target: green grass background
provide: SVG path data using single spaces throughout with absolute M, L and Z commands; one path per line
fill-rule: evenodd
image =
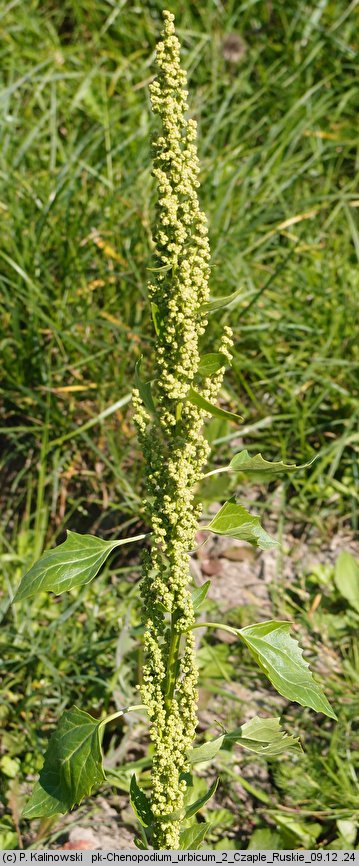
M 68 471 L 71 498 L 81 497 L 77 481 L 84 476 L 86 491 L 84 506 L 99 500 L 98 464 L 115 508 L 135 510 L 138 467 L 133 465 L 133 433 L 126 409 L 113 415 L 89 434 L 77 434 L 75 429 L 129 393 L 135 361 L 142 350 L 147 355 L 152 339 L 146 300 L 147 267 L 151 266 L 150 229 L 154 203 L 150 140 L 154 129 L 147 87 L 154 72 L 153 54 L 160 27 L 161 3 L 75 2 L 15 2 L 4 5 L 0 16 L 2 64 L 1 214 L 2 218 L 1 373 L 3 468 L 12 485 L 26 463 L 26 475 L 36 471 L 42 442 L 72 436 L 48 451 L 48 499 L 58 514 L 59 479 Z M 359 10 L 352 2 L 173 3 L 189 79 L 191 111 L 198 121 L 202 180 L 201 200 L 208 215 L 213 258 L 212 295 L 227 294 L 242 286 L 244 299 L 212 324 L 207 343 L 209 349 L 222 321 L 229 319 L 235 330 L 235 363 L 228 390 L 231 403 L 245 416 L 246 426 L 260 424 L 260 446 L 268 457 L 291 457 L 301 462 L 319 451 L 319 458 L 298 495 L 304 509 L 316 514 L 330 504 L 356 522 L 358 463 L 358 289 L 357 90 L 355 72 Z M 242 39 L 243 57 L 226 61 L 226 39 L 234 33 Z M 16 510 L 24 490 L 23 479 L 10 498 Z
M 151 137 L 155 129 L 148 94 L 163 5 L 159 2 L 5 0 L 0 9 L 1 83 L 0 216 L 2 225 L 0 315 L 1 375 L 1 512 L 3 612 L 22 573 L 47 544 L 54 544 L 66 524 L 81 530 L 133 531 L 141 517 L 142 468 L 128 401 L 135 363 L 142 351 L 149 358 L 153 340 L 146 295 L 155 194 L 151 173 Z M 245 446 L 270 458 L 303 462 L 318 454 L 309 472 L 286 488 L 286 514 L 291 520 L 312 521 L 322 533 L 342 522 L 357 531 L 358 481 L 359 280 L 357 80 L 358 4 L 342 0 L 247 2 L 167 2 L 175 15 L 189 81 L 191 114 L 198 120 L 201 167 L 201 201 L 209 219 L 212 260 L 212 296 L 243 290 L 238 304 L 212 318 L 205 347 L 210 351 L 224 322 L 230 322 L 235 331 L 235 359 L 223 396 L 227 406 L 245 416 Z M 21 756 L 39 746 L 39 733 L 78 692 L 92 687 L 90 701 L 110 701 L 114 683 L 109 676 L 117 626 L 116 591 L 109 594 L 105 576 L 97 591 L 61 604 L 62 646 L 56 641 L 58 609 L 41 600 L 39 615 L 7 614 L 3 643 L 16 649 L 7 661 L 2 711 L 14 751 L 19 717 L 23 733 Z M 230 453 L 233 429 L 213 423 L 210 437 Z M 95 605 L 82 624 L 78 617 L 86 600 Z M 126 567 L 120 563 L 118 572 L 119 588 L 126 586 Z M 100 640 L 101 652 L 93 654 L 93 634 Z

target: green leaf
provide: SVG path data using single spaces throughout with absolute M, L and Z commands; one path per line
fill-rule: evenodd
M 101 723 L 75 706 L 63 714 L 56 729 L 50 738 L 39 780 L 36 784 L 23 813 L 24 818 L 50 817 L 57 814 L 67 812 L 98 788 L 105 778 L 102 763 L 102 754 L 99 733 Z
M 228 358 L 222 353 L 209 353 L 202 356 L 198 368 L 198 372 L 202 377 L 206 378 L 211 376 L 218 372 L 218 370 L 224 367 L 228 364 Z
M 189 752 L 189 759 L 192 764 L 207 762 L 213 760 L 217 756 L 223 745 L 225 737 L 225 733 L 194 748 Z
M 336 720 L 336 716 L 319 685 L 315 681 L 307 663 L 303 658 L 302 651 L 297 642 L 290 634 L 291 623 L 279 621 L 267 621 L 261 623 L 245 627 L 239 630 L 235 630 L 245 643 L 261 669 L 278 692 L 288 700 L 297 702 L 302 705 L 323 713 Z
M 248 292 L 243 293 L 243 289 L 239 289 L 230 295 L 216 298 L 204 303 L 201 307 L 201 312 L 210 313 L 214 312 L 223 307 L 227 306 L 236 300 L 243 298 L 243 299 L 248 296 Z
M 289 842 L 293 847 L 302 846 L 308 849 L 312 849 L 319 835 L 322 831 L 322 825 L 318 823 L 309 823 L 305 821 L 300 821 L 293 815 L 289 815 L 282 812 L 275 812 L 274 809 L 271 813 L 271 818 L 276 824 L 281 832 L 282 837 L 284 836 L 283 843 L 287 838 L 286 848 Z M 299 845 L 297 840 L 300 840 Z M 292 842 L 290 838 L 292 836 Z
M 192 592 L 192 599 L 193 607 L 195 611 L 199 608 L 205 599 L 212 581 L 208 580 L 202 586 L 196 587 Z
M 279 543 L 274 539 L 262 528 L 259 517 L 251 515 L 243 506 L 237 505 L 233 496 L 229 501 L 225 503 L 217 514 L 208 525 L 201 528 L 212 532 L 221 535 L 229 536 L 237 539 L 244 540 L 263 550 L 276 546 Z
M 180 781 L 185 781 L 186 783 L 186 788 L 188 789 L 193 787 L 193 777 L 191 773 L 189 772 L 183 772 L 181 773 L 180 774 Z
M 204 807 L 214 794 L 218 786 L 219 780 L 220 779 L 216 779 L 207 791 L 193 803 L 192 803 L 186 808 L 185 815 L 186 820 L 194 815 Z
M 95 577 L 111 552 L 118 546 L 143 539 L 146 535 L 141 535 L 130 538 L 108 541 L 89 535 L 84 535 L 68 530 L 66 541 L 50 551 L 46 551 L 42 556 L 23 577 L 14 599 L 16 601 L 27 598 L 41 591 L 51 591 L 57 594 L 88 583 Z
M 151 413 L 156 414 L 156 408 L 153 400 L 152 391 L 152 381 L 145 382 L 141 379 L 141 375 L 140 373 L 142 361 L 142 356 L 137 362 L 135 366 L 135 374 L 134 378 L 135 382 L 135 386 L 139 392 L 143 403 L 146 409 Z
M 223 850 L 227 851 L 232 850 L 237 850 L 237 842 L 234 838 L 229 839 L 229 838 L 225 836 L 220 838 L 220 840 L 213 845 L 215 850 Z M 227 826 L 231 826 L 234 822 L 234 817 L 232 813 L 231 825 L 227 823 Z M 217 810 L 220 811 L 226 812 L 230 811 L 225 809 L 223 810 Z M 221 823 L 219 819 L 218 826 L 221 827 Z M 211 821 L 211 827 L 213 824 Z
M 171 264 L 168 264 L 157 267 L 147 267 L 146 270 L 156 273 L 160 273 L 169 271 L 174 266 Z
M 159 308 L 157 304 L 153 302 L 151 302 L 151 310 L 153 322 L 155 329 L 156 334 L 159 335 L 160 333 L 161 322 L 159 316 Z
M 288 734 L 280 728 L 280 718 L 261 718 L 256 716 L 243 725 L 236 731 L 227 733 L 224 737 L 224 744 L 226 745 L 232 742 L 252 752 L 265 757 L 275 757 L 289 750 L 298 752 L 302 751 L 299 739 Z
M 230 470 L 249 472 L 274 474 L 284 472 L 291 472 L 304 469 L 310 466 L 313 462 L 313 460 L 307 463 L 301 465 L 291 464 L 286 464 L 281 461 L 279 462 L 271 462 L 264 459 L 260 453 L 257 454 L 251 457 L 247 449 L 235 454 L 230 462 L 228 468 Z
M 19 842 L 17 834 L 14 828 L 13 820 L 8 816 L 3 816 L 0 820 L 0 849 L 1 851 L 17 849 Z
M 299 739 L 289 735 L 280 728 L 280 718 L 261 718 L 256 715 L 253 719 L 231 732 L 227 732 L 192 749 L 189 755 L 189 760 L 193 764 L 211 761 L 216 757 L 220 750 L 232 744 L 236 744 L 247 750 L 268 758 L 275 757 L 289 750 L 302 752 Z
M 345 818 L 337 820 L 337 827 L 339 832 L 347 847 L 353 848 L 355 845 L 359 823 L 358 818 L 353 814 L 351 818 Z
M 242 417 L 233 413 L 223 409 L 207 400 L 200 394 L 191 387 L 188 393 L 188 398 L 189 402 L 201 409 L 214 416 L 228 419 L 237 423 L 244 420 Z
M 266 828 L 258 828 L 251 834 L 247 848 L 247 850 L 263 851 L 270 850 L 277 850 L 283 847 L 281 838 L 279 833 L 275 832 Z
M 337 559 L 335 565 L 334 581 L 337 588 L 340 593 L 358 613 L 359 611 L 359 564 L 355 558 L 348 552 L 342 550 Z
M 211 826 L 209 823 L 202 822 L 204 823 L 196 823 L 191 826 L 180 833 L 179 844 L 179 850 L 197 850 L 204 839 Z
M 134 840 L 134 842 L 137 848 L 141 850 L 148 850 L 148 846 L 145 842 L 144 839 L 138 838 L 140 837 L 135 837 Z
M 131 805 L 135 814 L 142 826 L 147 827 L 153 824 L 154 818 L 149 801 L 144 793 L 137 783 L 136 776 L 132 774 L 130 786 L 130 799 Z

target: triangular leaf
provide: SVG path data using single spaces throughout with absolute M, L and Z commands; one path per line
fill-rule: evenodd
M 224 734 L 195 747 L 189 752 L 189 759 L 192 764 L 207 762 L 213 760 L 222 748 L 225 738 Z
M 194 611 L 198 610 L 198 609 L 205 599 L 212 581 L 208 580 L 202 586 L 196 587 L 192 592 L 192 600 Z
M 131 538 L 108 541 L 89 535 L 84 535 L 68 530 L 66 541 L 50 551 L 46 551 L 23 578 L 15 596 L 15 601 L 27 598 L 41 591 L 51 591 L 57 594 L 88 583 L 95 577 L 111 552 L 118 546 L 143 539 L 145 535 L 136 536 Z
M 289 700 L 323 713 L 336 720 L 336 716 L 319 685 L 315 681 L 307 663 L 303 658 L 302 651 L 297 642 L 290 634 L 291 623 L 278 621 L 267 621 L 235 630 L 246 644 L 259 666 L 279 693 Z
M 201 307 L 201 311 L 207 313 L 211 313 L 234 302 L 234 301 L 248 297 L 249 292 L 243 292 L 243 289 L 239 289 L 230 295 L 221 297 L 215 298 L 204 303 Z
M 197 850 L 209 830 L 211 825 L 203 822 L 204 823 L 196 823 L 191 826 L 180 833 L 179 846 L 179 850 Z
M 308 664 L 302 657 L 302 651 L 297 642 L 290 634 L 291 623 L 286 621 L 266 621 L 239 629 L 229 625 L 216 622 L 206 622 L 196 623 L 193 628 L 206 627 L 224 630 L 241 638 L 246 644 L 258 665 L 268 678 L 276 690 L 288 700 L 297 702 L 304 706 L 309 707 L 334 719 L 337 718 L 319 685 L 314 680 Z
M 355 558 L 348 551 L 342 551 L 337 558 L 335 565 L 334 581 L 337 588 L 340 593 L 358 613 L 359 611 L 359 564 Z
M 199 375 L 205 378 L 213 376 L 220 369 L 224 367 L 228 364 L 228 358 L 222 353 L 218 352 L 216 353 L 209 353 L 202 356 L 199 363 L 198 370 Z
M 235 455 L 230 462 L 228 468 L 230 470 L 249 472 L 274 474 L 284 472 L 291 472 L 304 469 L 310 466 L 313 460 L 307 463 L 299 465 L 293 464 L 286 464 L 282 461 L 276 462 L 271 462 L 264 459 L 260 453 L 250 457 L 248 450 L 243 450 Z
M 212 761 L 221 749 L 232 744 L 236 744 L 247 750 L 268 758 L 275 757 L 289 750 L 302 751 L 299 739 L 289 735 L 280 728 L 280 718 L 261 718 L 256 716 L 252 719 L 233 731 L 223 734 L 192 749 L 189 755 L 189 761 L 193 764 Z
M 291 751 L 302 751 L 299 739 L 286 733 L 280 726 L 280 718 L 261 718 L 256 716 L 243 725 L 236 731 L 227 733 L 224 738 L 225 744 L 234 743 L 248 750 L 264 757 L 276 757 L 284 752 Z
M 185 811 L 185 818 L 186 820 L 194 815 L 204 807 L 214 794 L 218 786 L 219 780 L 220 779 L 216 779 L 207 791 L 193 803 L 188 806 Z
M 152 391 L 152 381 L 144 382 L 141 378 L 140 369 L 141 371 L 142 356 L 137 362 L 135 366 L 135 377 L 134 375 L 135 386 L 139 392 L 141 398 L 144 406 L 151 413 L 156 414 L 156 408 L 153 400 Z
M 279 543 L 274 539 L 265 531 L 261 525 L 259 517 L 251 515 L 243 506 L 237 505 L 234 497 L 224 504 L 220 510 L 210 523 L 202 528 L 217 534 L 228 536 L 249 542 L 255 546 L 265 550 L 275 546 Z
M 226 410 L 225 410 L 209 401 L 191 387 L 188 393 L 188 398 L 189 402 L 211 415 L 227 419 L 233 421 L 238 424 L 239 421 L 243 421 L 242 417 Z
M 144 793 L 137 783 L 136 776 L 132 774 L 130 786 L 130 802 L 136 816 L 142 825 L 142 826 L 147 827 L 153 824 L 154 818 L 149 801 Z
M 101 722 L 74 706 L 63 714 L 56 729 L 50 738 L 39 780 L 36 784 L 22 816 L 29 819 L 50 816 L 67 812 L 98 788 L 105 778 L 102 763 L 102 754 L 99 735 Z

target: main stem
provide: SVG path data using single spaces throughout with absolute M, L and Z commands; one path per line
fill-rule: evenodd
M 223 366 L 210 378 L 198 378 L 199 341 L 207 325 L 204 310 L 209 297 L 209 249 L 206 217 L 200 209 L 197 193 L 199 167 L 196 144 L 196 123 L 187 118 L 186 74 L 180 67 L 180 46 L 174 32 L 173 15 L 164 11 L 163 40 L 157 46 L 158 77 L 150 87 L 153 111 L 160 116 L 162 129 L 154 144 L 154 174 L 158 188 L 157 215 L 154 236 L 156 262 L 155 279 L 148 288 L 156 334 L 156 364 L 153 396 L 156 407 L 155 414 L 145 408 L 138 388 L 133 395 L 139 439 L 144 451 L 147 483 L 146 509 L 152 526 L 151 547 L 144 557 L 142 588 L 145 657 L 142 694 L 151 722 L 150 733 L 153 744 L 152 787 L 151 805 L 154 816 L 151 841 L 154 848 L 177 849 L 180 843 L 180 821 L 169 817 L 182 811 L 186 787 L 186 774 L 189 768 L 187 756 L 195 735 L 197 720 L 197 671 L 193 633 L 194 615 L 190 584 L 188 551 L 193 548 L 201 507 L 194 504 L 194 490 L 210 450 L 202 431 L 206 413 L 187 399 L 192 385 L 209 401 L 216 397 L 223 378 Z M 230 358 L 230 331 L 226 328 L 218 350 Z

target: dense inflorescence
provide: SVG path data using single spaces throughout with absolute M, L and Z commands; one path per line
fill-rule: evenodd
M 195 735 L 197 699 L 197 673 L 192 630 L 194 614 L 189 582 L 189 553 L 193 547 L 201 507 L 194 504 L 194 488 L 200 478 L 209 448 L 201 430 L 207 414 L 188 400 L 189 388 L 196 382 L 199 362 L 199 343 L 207 324 L 203 307 L 209 296 L 208 282 L 210 257 L 206 216 L 200 209 L 197 193 L 199 167 L 196 144 L 196 122 L 186 118 L 187 107 L 186 75 L 180 66 L 180 45 L 174 30 L 174 15 L 164 11 L 164 30 L 157 51 L 158 77 L 150 87 L 153 112 L 159 115 L 162 129 L 154 144 L 154 174 L 158 190 L 157 214 L 154 235 L 156 262 L 155 277 L 148 287 L 156 331 L 156 365 L 154 389 L 156 412 L 153 416 L 144 408 L 138 389 L 134 391 L 135 420 L 146 463 L 147 483 L 146 509 L 152 527 L 151 548 L 144 558 L 142 595 L 145 630 L 145 661 L 141 694 L 149 712 L 154 750 L 152 773 L 153 844 L 157 848 L 178 849 L 180 822 L 170 817 L 182 810 L 186 784 L 182 775 L 188 770 L 187 753 Z M 216 398 L 225 371 L 222 367 L 213 377 L 202 380 L 196 387 L 206 399 Z M 230 360 L 231 332 L 225 329 L 219 349 Z

